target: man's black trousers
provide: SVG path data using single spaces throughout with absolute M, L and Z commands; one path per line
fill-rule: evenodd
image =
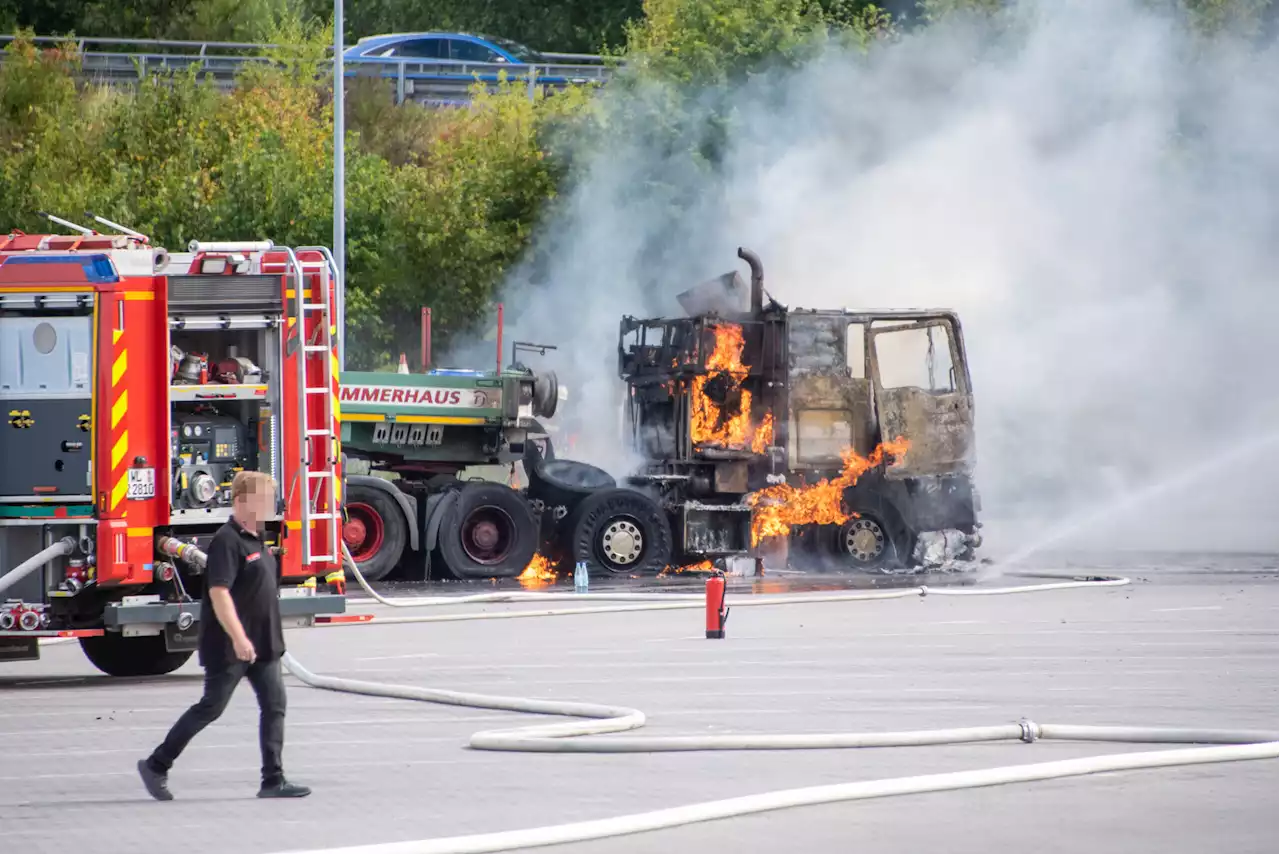
M 282 756 L 286 702 L 280 659 L 256 660 L 253 664 L 237 661 L 224 666 L 206 670 L 203 696 L 181 716 L 171 729 L 161 745 L 152 753 L 149 762 L 153 770 L 166 774 L 194 736 L 221 716 L 241 678 L 247 676 L 257 698 L 260 711 L 259 735 L 262 758 L 262 778 L 264 786 L 278 783 L 282 778 Z

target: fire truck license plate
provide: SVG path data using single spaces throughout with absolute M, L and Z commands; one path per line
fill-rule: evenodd
M 153 498 L 156 492 L 155 481 L 155 473 L 153 468 L 136 468 L 128 470 L 127 498 L 131 500 L 139 500 Z

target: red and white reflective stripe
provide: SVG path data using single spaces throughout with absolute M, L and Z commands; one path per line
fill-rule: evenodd
M 317 624 L 344 624 L 369 622 L 373 620 L 374 616 L 370 614 L 360 614 L 358 615 L 321 615 L 316 617 Z

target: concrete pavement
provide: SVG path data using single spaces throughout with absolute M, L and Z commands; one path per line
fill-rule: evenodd
M 316 629 L 288 633 L 289 648 L 313 672 L 386 682 L 632 706 L 647 713 L 646 734 L 878 731 L 1007 723 L 1025 716 L 1042 723 L 1277 728 L 1277 582 L 1273 567 L 1232 572 L 1163 574 L 1147 566 L 1131 587 L 998 597 L 917 599 L 735 610 L 723 642 L 702 639 L 702 614 L 697 610 L 515 620 Z M 172 803 L 151 802 L 133 768 L 201 690 L 194 660 L 172 677 L 116 681 L 97 675 L 74 643 L 46 647 L 42 662 L 0 665 L 0 827 L 11 850 L 25 852 L 268 852 L 479 833 L 598 818 L 779 789 L 1152 749 L 1160 746 L 1035 743 L 833 751 L 592 755 L 504 754 L 467 750 L 466 739 L 474 730 L 533 722 L 536 717 L 345 695 L 308 689 L 290 676 L 286 768 L 291 777 L 314 788 L 313 797 L 293 802 L 257 801 L 256 707 L 251 689 L 242 685 L 224 717 L 199 736 L 171 773 Z M 1010 850 L 1116 852 L 1274 852 L 1278 846 L 1276 761 L 1109 774 L 1043 783 L 797 809 L 549 850 L 573 852 L 707 851 L 912 852 L 930 848 L 960 853 Z

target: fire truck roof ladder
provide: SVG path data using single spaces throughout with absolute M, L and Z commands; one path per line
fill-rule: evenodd
M 84 235 L 95 235 L 93 230 L 69 221 L 44 211 L 38 211 L 36 215 L 46 219 L 53 223 L 70 229 Z
M 143 242 L 149 243 L 149 237 L 135 230 L 97 215 L 91 211 L 85 211 L 86 216 L 98 223 L 104 225 L 117 231 L 124 235 L 136 238 Z
M 296 274 L 295 295 L 296 332 L 299 342 L 297 362 L 301 444 L 306 483 L 301 515 L 303 563 L 340 561 L 340 513 L 338 509 L 337 478 L 337 438 L 334 427 L 333 372 L 334 325 L 330 310 L 331 268 L 327 258 L 319 266 L 318 288 L 308 297 L 303 266 L 292 249 L 285 249 Z M 312 554 L 313 522 L 321 524 L 327 535 L 325 554 Z M 314 423 L 311 416 L 312 395 L 318 396 L 325 402 L 322 424 Z M 313 439 L 322 438 L 324 451 L 313 470 Z M 307 335 L 307 320 L 313 316 L 316 320 L 312 337 Z M 307 384 L 309 375 L 318 377 L 316 385 Z M 316 370 L 309 373 L 307 365 L 315 365 Z

